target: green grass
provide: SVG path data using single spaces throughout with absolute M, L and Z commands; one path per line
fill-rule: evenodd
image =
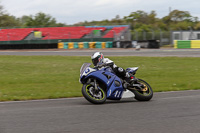
M 19 100 L 37 99 L 56 98 L 71 97 L 82 96 L 81 91 L 81 85 L 79 82 L 79 70 L 81 66 L 84 62 L 91 62 L 89 57 L 79 57 L 57 56 L 0 56 L 0 101 Z M 111 59 L 119 66 L 125 68 L 130 67 L 139 66 L 139 69 L 135 77 L 141 78 L 147 81 L 152 87 L 154 91 L 170 91 L 185 90 L 200 89 L 200 58 L 195 58 L 163 57 L 108 57 Z

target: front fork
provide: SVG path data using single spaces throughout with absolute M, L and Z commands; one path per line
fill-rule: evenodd
M 90 78 L 89 80 L 88 78 L 87 83 L 88 84 L 90 84 L 94 86 L 95 92 L 99 92 L 100 88 L 98 87 L 96 79 L 92 79 L 95 81 L 93 83 Z
M 99 89 L 97 85 L 96 79 L 94 79 L 94 86 L 96 91 L 100 90 Z

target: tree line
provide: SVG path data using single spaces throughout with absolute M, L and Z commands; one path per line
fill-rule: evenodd
M 125 16 L 122 18 L 118 15 L 114 18 L 111 20 L 94 21 L 90 22 L 84 21 L 86 22 L 81 22 L 75 25 L 111 25 L 115 24 L 118 25 L 122 25 L 126 24 L 130 25 L 131 29 L 140 32 L 144 31 L 149 32 L 154 31 L 158 31 L 163 30 L 161 31 L 180 30 L 188 30 L 192 28 L 194 30 L 200 30 L 200 22 L 198 19 L 198 17 L 193 16 L 187 11 L 174 10 L 169 13 L 168 15 L 163 17 L 164 18 L 159 18 L 158 19 L 157 14 L 154 10 L 149 13 L 146 12 L 141 10 L 137 10 L 139 11 L 132 12 L 127 16 Z
M 172 11 L 167 15 L 161 18 L 157 18 L 157 14 L 154 10 L 149 13 L 141 10 L 137 10 L 139 11 L 132 12 L 128 15 L 122 18 L 118 15 L 112 19 L 111 20 L 93 21 L 87 22 L 89 21 L 80 22 L 73 25 L 74 26 L 96 26 L 101 25 L 99 26 L 106 25 L 129 25 L 132 30 L 140 32 L 144 31 L 149 32 L 154 31 L 158 31 L 163 30 L 161 31 L 182 30 L 187 30 L 191 29 L 196 30 L 200 30 L 200 22 L 198 18 L 198 17 L 193 16 L 187 11 L 174 10 Z M 21 27 L 25 28 L 30 27 L 57 27 L 68 26 L 67 24 L 63 23 L 58 23 L 55 18 L 48 14 L 42 13 L 44 12 L 39 12 L 34 15 L 25 15 L 19 18 L 16 17 L 7 13 L 4 10 L 3 6 L 0 6 L 0 27 L 5 27 L 9 28 L 16 27 Z
M 59 27 L 66 26 L 66 24 L 64 23 L 58 23 L 55 18 L 54 19 L 51 15 L 43 13 L 44 12 L 38 12 L 37 14 L 33 15 L 25 15 L 21 17 L 18 18 L 14 16 L 7 13 L 4 10 L 3 6 L 0 5 L 0 27 L 5 28 L 22 27 L 22 28 L 35 27 Z

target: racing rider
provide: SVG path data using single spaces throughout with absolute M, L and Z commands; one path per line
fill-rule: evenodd
M 96 67 L 101 66 L 110 66 L 114 72 L 115 72 L 117 76 L 125 80 L 129 83 L 133 80 L 134 80 L 134 76 L 132 75 L 131 75 L 122 68 L 117 66 L 118 65 L 115 65 L 113 61 L 107 58 L 104 58 L 103 54 L 100 52 L 95 52 L 91 57 L 93 65 Z

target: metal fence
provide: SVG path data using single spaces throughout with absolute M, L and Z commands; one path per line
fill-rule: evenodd
M 152 30 L 151 32 L 141 31 L 143 32 L 133 31 L 132 34 L 132 40 L 138 41 L 153 40 L 158 40 L 160 42 L 160 46 L 165 45 L 171 44 L 171 32 L 169 31 L 160 31 L 162 30 L 158 31 L 154 31 Z
M 194 30 L 186 31 L 180 30 L 178 31 L 172 31 L 171 34 L 172 42 L 173 44 L 174 40 L 200 40 L 200 31 L 192 31 Z

